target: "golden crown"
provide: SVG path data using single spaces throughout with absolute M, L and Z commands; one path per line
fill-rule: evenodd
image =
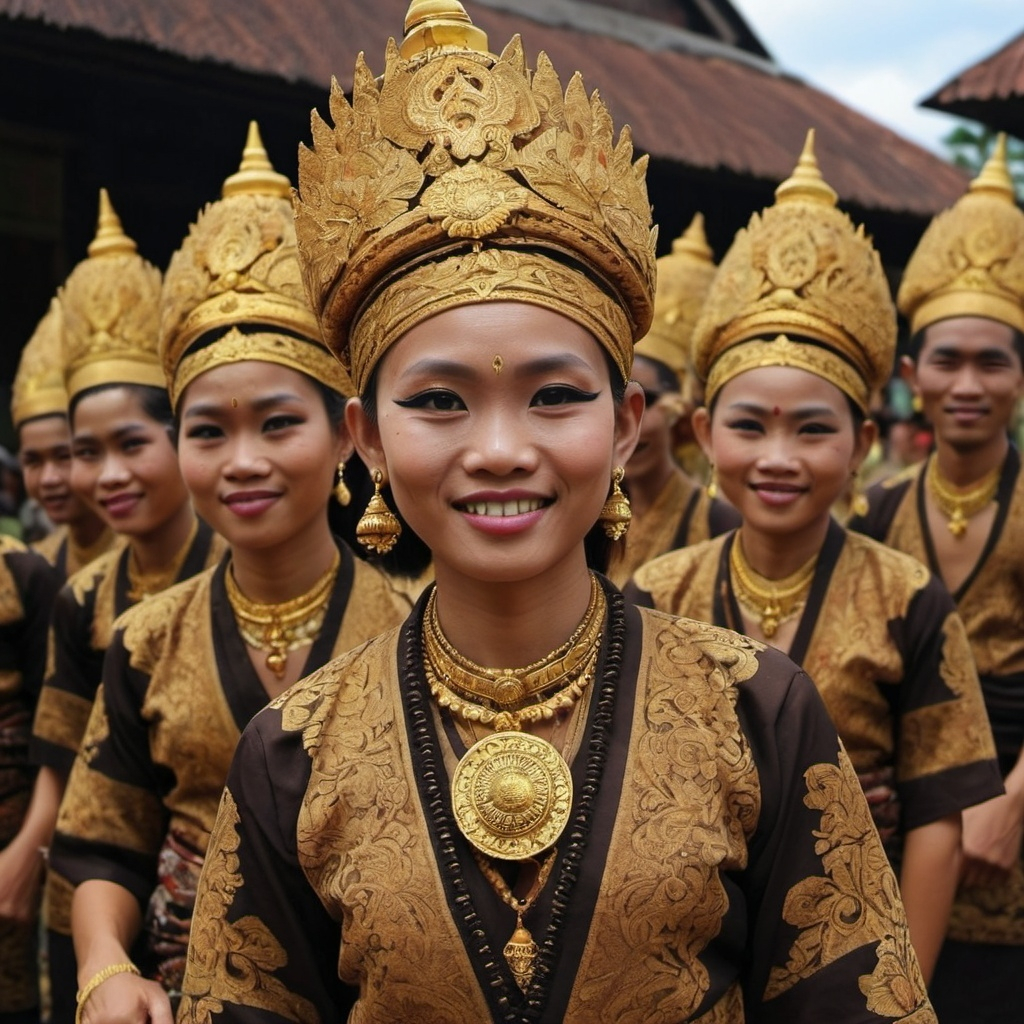
M 992 155 L 966 193 L 951 208 L 938 214 L 927 228 L 907 265 L 898 294 L 899 310 L 909 318 L 913 334 L 939 320 L 957 316 L 974 315 L 996 319 L 1024 332 L 1024 214 L 1016 203 L 1013 182 L 1006 162 L 1006 134 L 999 135 Z
M 119 383 L 165 387 L 157 352 L 161 276 L 159 270 L 138 255 L 135 242 L 125 234 L 105 188 L 100 190 L 98 230 L 88 249 L 88 257 L 75 267 L 58 293 L 64 318 L 65 380 L 69 400 L 91 386 Z
M 706 401 L 732 376 L 761 365 L 796 365 L 831 380 L 866 410 L 871 390 L 884 384 L 891 372 L 896 340 L 895 308 L 880 260 L 862 226 L 855 228 L 850 218 L 836 207 L 837 194 L 822 178 L 814 153 L 814 133 L 811 129 L 793 175 L 776 189 L 776 204 L 753 216 L 746 229 L 741 229 L 719 267 L 694 334 L 693 351 L 696 373 L 707 382 Z
M 47 312 L 40 321 L 22 353 L 12 389 L 11 416 L 15 427 L 29 419 L 42 416 L 67 414 L 68 400 L 64 382 L 62 320 L 59 302 L 54 297 Z
M 528 72 L 520 37 L 514 37 L 499 57 L 487 51 L 486 38 L 454 0 L 414 0 L 408 11 L 401 48 L 389 39 L 383 77 L 378 85 L 361 56 L 356 65 L 351 105 L 335 81 L 329 98 L 333 129 L 313 113 L 312 148 L 300 147 L 296 229 L 305 285 L 328 345 L 350 369 L 359 392 L 385 349 L 412 326 L 436 312 L 461 304 L 511 299 L 547 306 L 582 322 L 609 351 L 626 377 L 631 363 L 633 342 L 646 333 L 651 319 L 655 241 L 645 183 L 646 156 L 634 163 L 630 131 L 624 127 L 616 144 L 610 114 L 596 93 L 588 98 L 577 74 L 564 92 L 547 56 L 539 54 L 535 73 Z
M 318 324 L 305 295 L 298 264 L 289 180 L 274 170 L 265 151 L 256 122 L 251 122 L 239 170 L 224 181 L 221 200 L 207 205 L 169 264 L 162 290 L 160 355 L 173 405 L 190 382 L 213 367 L 241 360 L 267 361 L 305 372 L 347 396 L 353 392 L 344 368 L 321 343 Z
M 716 271 L 712 251 L 706 240 L 703 215 L 698 212 L 685 232 L 674 240 L 671 252 L 657 260 L 657 283 L 654 305 L 654 315 L 650 331 L 636 346 L 635 353 L 658 360 L 677 373 L 682 385 L 689 363 L 692 334 Z

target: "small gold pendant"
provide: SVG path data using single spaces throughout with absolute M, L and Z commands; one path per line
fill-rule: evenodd
M 524 993 L 532 982 L 534 972 L 534 964 L 539 948 L 534 941 L 530 932 L 523 926 L 521 913 L 517 922 L 517 926 L 511 938 L 504 948 L 503 952 L 518 986 Z
M 769 639 L 773 637 L 777 631 L 779 624 L 781 612 L 780 606 L 774 602 L 770 602 L 764 609 L 761 617 L 760 624 L 763 635 Z
M 952 514 L 948 522 L 948 529 L 954 537 L 959 538 L 963 536 L 966 532 L 968 523 L 961 509 L 957 508 Z

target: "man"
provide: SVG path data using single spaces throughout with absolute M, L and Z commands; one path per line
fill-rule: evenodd
M 934 1007 L 943 1023 L 1017 1021 L 1024 998 L 1024 873 L 1020 857 L 1024 810 L 1024 476 L 1007 432 L 1024 387 L 1024 211 L 1017 207 L 1001 138 L 990 161 L 955 206 L 934 219 L 908 264 L 897 302 L 910 321 L 913 342 L 901 369 L 935 432 L 935 451 L 925 464 L 875 486 L 868 493 L 869 511 L 849 525 L 919 558 L 947 583 L 967 627 L 997 745 L 1006 794 L 964 812 L 964 868 L 948 936 L 933 982 Z M 973 985 L 967 979 L 982 977 L 985 984 Z

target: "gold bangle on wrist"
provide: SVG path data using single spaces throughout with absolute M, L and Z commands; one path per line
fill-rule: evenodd
M 82 1011 L 87 1001 L 97 987 L 117 974 L 128 973 L 138 976 L 141 972 L 132 962 L 124 962 L 107 966 L 96 973 L 76 995 L 76 1013 L 75 1024 L 81 1024 Z

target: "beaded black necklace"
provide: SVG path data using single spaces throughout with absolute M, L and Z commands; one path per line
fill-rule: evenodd
M 452 915 L 461 921 L 463 934 L 469 937 L 486 975 L 485 995 L 499 1004 L 502 1024 L 531 1024 L 540 1020 L 549 997 L 552 971 L 567 919 L 572 894 L 578 880 L 609 751 L 609 739 L 625 645 L 625 604 L 621 594 L 603 581 L 608 603 L 608 622 L 589 740 L 583 784 L 576 791 L 572 817 L 558 845 L 562 850 L 552 895 L 549 922 L 539 946 L 532 982 L 520 1001 L 512 1002 L 507 993 L 519 993 L 516 983 L 506 984 L 508 969 L 500 950 L 493 950 L 472 900 L 459 851 L 460 835 L 450 807 L 449 788 L 433 725 L 430 693 L 425 676 L 421 618 L 425 600 L 420 605 L 420 614 L 412 617 L 402 631 L 401 683 L 414 762 L 419 768 L 419 784 L 441 874 L 453 899 Z

